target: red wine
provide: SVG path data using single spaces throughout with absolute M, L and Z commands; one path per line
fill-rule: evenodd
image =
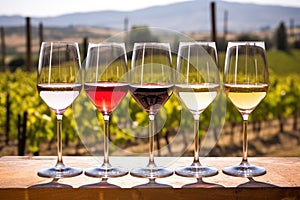
M 164 103 L 169 99 L 173 92 L 173 85 L 154 85 L 150 84 L 152 85 L 130 85 L 129 88 L 131 94 L 136 101 L 150 114 L 156 114 Z
M 84 84 L 84 88 L 88 96 L 96 107 L 100 111 L 104 114 L 110 114 L 117 106 L 127 93 L 128 91 L 128 84 L 122 83 L 102 82 L 100 83 L 86 83 Z

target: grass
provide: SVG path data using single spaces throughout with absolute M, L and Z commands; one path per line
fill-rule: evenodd
M 285 77 L 291 75 L 299 75 L 300 77 L 300 50 L 298 49 L 290 49 L 289 51 L 285 52 L 286 51 L 271 50 L 267 51 L 267 60 L 269 68 L 269 71 L 275 75 L 277 77 Z M 219 67 L 221 71 L 223 71 L 225 58 L 225 52 L 221 52 L 220 54 L 219 52 Z
M 287 52 L 282 51 L 278 51 L 272 50 L 267 52 L 267 58 L 269 67 L 273 72 L 276 76 L 287 76 L 292 74 L 295 75 L 300 75 L 300 50 L 296 49 L 292 49 Z

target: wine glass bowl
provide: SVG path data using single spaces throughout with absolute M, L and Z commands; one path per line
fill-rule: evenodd
M 177 59 L 177 75 L 175 87 L 175 92 L 181 101 L 188 109 L 192 113 L 194 120 L 194 159 L 191 165 L 175 169 L 175 174 L 186 177 L 193 177 L 197 178 L 213 176 L 219 173 L 216 168 L 204 166 L 199 162 L 199 148 L 201 144 L 199 133 L 199 119 L 200 115 L 213 101 L 216 97 L 219 91 L 219 86 L 220 82 L 219 77 L 219 71 L 217 67 L 217 54 L 216 47 L 214 42 L 180 42 Z
M 38 171 L 38 175 L 42 177 L 60 178 L 77 176 L 82 173 L 82 169 L 67 166 L 63 163 L 62 154 L 62 119 L 64 113 L 78 96 L 82 87 L 80 73 L 81 68 L 78 44 L 71 42 L 43 42 L 41 45 L 38 68 L 37 88 L 40 96 L 49 107 L 49 108 L 55 112 L 57 119 L 57 140 L 58 156 L 57 163 L 54 167 L 43 169 Z
M 173 78 L 172 61 L 170 49 L 170 45 L 167 43 L 135 43 L 133 48 L 132 65 L 132 69 L 130 75 L 129 90 L 132 96 L 141 107 L 148 113 L 149 119 L 149 161 L 146 167 L 132 169 L 129 173 L 133 176 L 152 179 L 170 176 L 173 174 L 173 170 L 167 168 L 156 166 L 154 159 L 154 136 L 156 133 L 156 129 L 154 120 L 157 113 L 173 93 Z
M 225 93 L 228 98 L 241 114 L 243 119 L 243 154 L 242 161 L 239 165 L 223 168 L 223 172 L 228 175 L 246 177 L 260 176 L 266 173 L 266 170 L 262 167 L 260 167 L 249 164 L 247 155 L 248 151 L 247 126 L 249 116 L 255 109 L 259 103 L 263 100 L 267 93 L 268 87 L 268 67 L 266 57 L 264 42 L 259 41 L 257 42 L 229 42 L 228 44 L 225 61 L 224 80 L 224 87 Z
M 89 44 L 86 62 L 85 79 L 84 88 L 87 95 L 96 108 L 101 112 L 104 118 L 104 160 L 102 166 L 97 167 L 85 170 L 86 176 L 107 178 L 112 177 L 119 177 L 128 174 L 128 170 L 112 166 L 109 161 L 109 123 L 111 114 L 128 92 L 127 73 L 128 72 L 126 51 L 124 43 L 117 43 L 111 42 L 109 43 Z

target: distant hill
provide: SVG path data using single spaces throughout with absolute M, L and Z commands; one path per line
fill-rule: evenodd
M 81 13 L 76 13 L 58 16 L 56 17 L 32 18 L 32 25 L 36 25 L 41 22 L 46 26 L 54 26 L 58 27 L 69 26 L 87 26 L 100 27 L 123 30 L 124 28 L 124 19 L 128 18 L 130 28 L 133 25 L 144 25 L 167 28 L 179 31 L 184 31 L 188 32 L 193 31 L 210 31 L 210 4 L 211 0 L 194 0 L 185 2 L 177 3 L 161 6 L 156 6 L 129 12 L 113 11 L 105 11 Z M 224 12 L 228 10 L 228 31 L 247 31 L 256 30 L 264 28 L 276 28 L 282 20 L 284 21 L 288 27 L 292 18 L 297 26 L 300 24 L 300 8 L 292 7 L 275 6 L 240 3 L 227 2 L 220 0 L 215 0 L 216 4 L 217 18 L 217 31 L 223 31 Z M 0 26 L 17 26 L 24 25 L 25 22 L 24 17 L 18 16 L 0 16 Z

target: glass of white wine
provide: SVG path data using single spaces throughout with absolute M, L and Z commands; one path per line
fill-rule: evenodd
M 197 178 L 208 177 L 218 174 L 218 170 L 215 168 L 202 165 L 199 159 L 199 149 L 201 142 L 199 131 L 199 121 L 200 115 L 213 101 L 216 97 L 219 91 L 220 85 L 219 71 L 217 67 L 217 54 L 215 42 L 180 42 L 179 47 L 177 61 L 177 75 L 175 87 L 175 92 L 179 98 L 192 114 L 194 119 L 194 159 L 191 165 L 175 169 L 175 174 L 186 177 L 193 177 Z
M 265 45 L 263 41 L 253 42 L 248 42 L 229 42 L 228 44 L 225 61 L 224 80 L 224 88 L 226 95 L 243 117 L 243 147 L 242 162 L 238 165 L 223 168 L 223 173 L 234 176 L 245 177 L 250 177 L 259 176 L 265 174 L 266 172 L 265 168 L 256 166 L 249 164 L 247 155 L 248 153 L 247 125 L 249 116 L 251 113 L 264 98 L 266 96 L 268 88 L 268 67 L 266 58 Z
M 70 42 L 43 42 L 41 46 L 39 60 L 38 69 L 37 88 L 40 96 L 49 107 L 55 112 L 57 119 L 57 140 L 58 156 L 56 165 L 54 167 L 43 169 L 38 171 L 38 175 L 42 177 L 60 178 L 76 176 L 82 174 L 82 169 L 67 166 L 63 163 L 62 152 L 62 121 L 64 113 L 78 96 L 82 88 L 80 72 L 81 68 L 80 57 L 78 43 Z

